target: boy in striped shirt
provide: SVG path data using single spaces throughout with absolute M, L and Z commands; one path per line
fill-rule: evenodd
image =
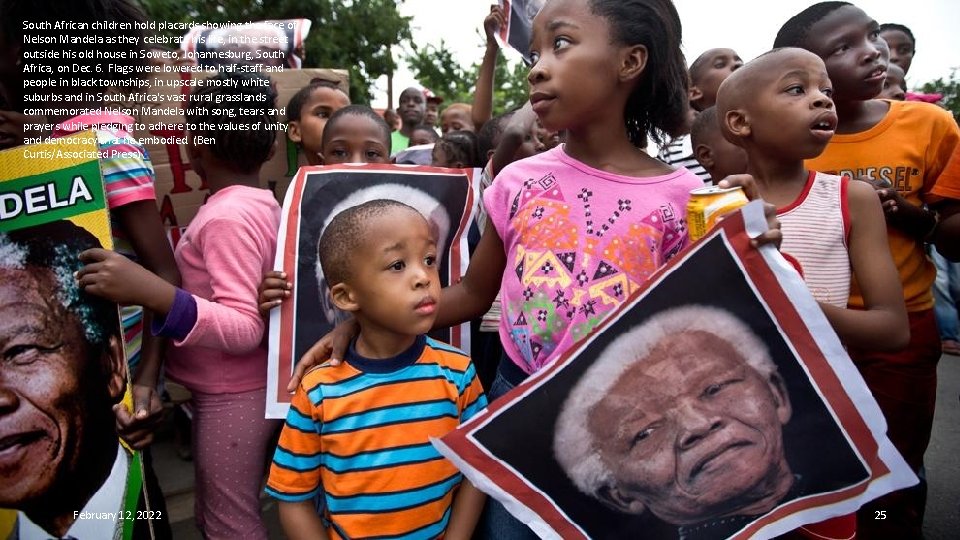
M 473 365 L 465 353 L 424 336 L 434 326 L 440 293 L 436 240 L 426 220 L 414 209 L 396 201 L 374 200 L 345 211 L 335 217 L 319 239 L 319 255 L 335 306 L 353 314 L 361 330 L 342 363 L 328 362 L 308 372 L 295 393 L 272 464 L 266 492 L 280 500 L 280 520 L 289 538 L 352 538 L 373 536 L 399 538 L 470 538 L 485 498 L 430 444 L 430 438 L 441 437 L 483 409 L 487 404 Z M 323 515 L 317 515 L 314 497 L 323 496 Z

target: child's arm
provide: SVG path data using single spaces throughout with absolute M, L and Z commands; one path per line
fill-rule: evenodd
M 231 354 L 243 354 L 258 347 L 262 339 L 265 324 L 255 305 L 256 291 L 262 273 L 259 249 L 256 245 L 257 232 L 243 222 L 231 219 L 208 221 L 199 237 L 203 238 L 201 247 L 213 292 L 211 300 L 189 295 L 136 264 L 113 252 L 97 249 L 85 251 L 80 258 L 87 264 L 78 274 L 81 286 L 87 291 L 120 303 L 138 303 L 165 317 L 170 314 L 178 296 L 194 304 L 194 321 L 187 334 L 182 336 L 182 343 L 219 349 Z
M 473 486 L 468 480 L 464 477 L 454 500 L 450 520 L 447 527 L 444 538 L 450 540 L 466 540 L 470 539 L 482 511 L 486 495 Z
M 939 223 L 930 241 L 935 244 L 936 249 L 947 259 L 955 262 L 960 261 L 960 200 L 948 199 L 936 205 L 940 218 Z
M 131 387 L 133 402 L 133 414 L 124 407 L 116 408 L 120 434 L 131 446 L 138 449 L 146 447 L 152 440 L 154 429 L 162 418 L 162 403 L 156 391 L 167 342 L 165 338 L 155 336 L 149 331 L 154 315 L 149 309 L 144 309 L 142 322 L 143 328 L 141 343 L 140 360 L 135 372 L 131 374 Z M 146 199 L 113 208 L 111 211 L 122 227 L 143 266 L 172 286 L 179 286 L 181 278 L 170 245 L 163 228 L 162 220 L 154 200 Z
M 491 221 L 489 219 L 472 258 L 466 273 L 460 282 L 442 289 L 438 315 L 433 327 L 436 329 L 445 328 L 477 318 L 489 310 L 499 290 L 506 264 L 506 259 L 503 243 Z
M 890 254 L 882 208 L 871 186 L 860 181 L 848 181 L 848 200 L 851 225 L 850 229 L 848 247 L 853 276 L 861 289 L 865 304 L 865 310 L 850 310 L 831 305 L 821 304 L 825 314 L 842 341 L 849 346 L 873 350 L 897 350 L 906 346 L 910 339 L 908 321 L 897 270 Z
M 292 540 L 325 540 L 329 538 L 320 518 L 317 513 L 314 501 L 291 502 L 278 501 L 279 519 L 287 537 Z
M 532 111 L 532 104 L 528 101 L 525 105 L 510 117 L 508 124 L 504 129 L 499 143 L 491 159 L 491 176 L 495 177 L 506 166 L 513 162 L 515 153 L 528 137 L 533 137 L 537 118 L 536 114 Z
M 490 12 L 485 18 L 483 24 L 486 37 L 486 50 L 479 71 L 472 108 L 472 118 L 475 128 L 479 131 L 483 124 L 491 118 L 492 110 L 494 79 L 495 68 L 499 51 L 499 46 L 495 38 L 496 33 L 505 23 L 503 9 L 498 5 L 492 5 Z

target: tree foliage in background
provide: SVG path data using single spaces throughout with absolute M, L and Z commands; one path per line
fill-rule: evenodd
M 437 95 L 444 98 L 444 105 L 456 102 L 472 103 L 475 84 L 479 73 L 482 57 L 466 68 L 458 63 L 442 40 L 439 46 L 427 45 L 421 48 L 412 45 L 413 53 L 407 55 L 405 59 L 416 80 Z M 501 53 L 496 64 L 493 103 L 493 114 L 496 115 L 523 104 L 528 98 L 527 68 L 521 61 L 508 65 Z
M 944 96 L 939 103 L 952 113 L 956 121 L 960 124 L 960 79 L 958 79 L 958 68 L 953 68 L 947 80 L 940 78 L 924 84 L 920 87 L 920 91 L 927 93 L 939 93 Z
M 379 76 L 394 72 L 397 66 L 390 48 L 410 41 L 410 18 L 400 15 L 398 7 L 402 0 L 223 0 L 216 2 L 201 0 L 140 0 L 151 20 L 177 22 L 234 22 L 238 23 L 275 19 L 305 18 L 313 22 L 304 46 L 305 50 L 304 67 L 337 68 L 350 70 L 351 99 L 356 103 L 369 103 L 371 98 L 370 87 Z M 171 31 L 160 33 L 173 37 L 181 37 L 185 32 Z

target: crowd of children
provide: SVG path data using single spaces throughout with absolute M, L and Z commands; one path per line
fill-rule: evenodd
M 285 273 L 272 271 L 280 217 L 279 203 L 261 184 L 260 168 L 275 152 L 272 111 L 277 96 L 259 76 L 222 73 L 193 89 L 184 110 L 188 122 L 225 116 L 258 122 L 262 129 L 194 133 L 212 142 L 187 144 L 189 161 L 211 192 L 174 251 L 166 238 L 156 205 L 150 159 L 131 131 L 132 118 L 102 111 L 103 102 L 83 102 L 87 115 L 48 118 L 54 138 L 92 127 L 102 148 L 122 150 L 125 157 L 101 160 L 116 250 L 89 250 L 77 278 L 86 292 L 126 305 L 123 315 L 134 402 L 116 410 L 119 433 L 134 448 L 147 449 L 162 412 L 157 386 L 162 374 L 190 389 L 195 408 L 196 522 L 205 538 L 267 538 L 259 503 L 263 488 L 279 501 L 281 523 L 289 538 L 536 538 L 529 528 L 473 487 L 430 444 L 563 355 L 690 242 L 683 218 L 690 191 L 706 183 L 742 187 L 750 199 L 763 199 L 770 229 L 753 244 L 773 243 L 796 260 L 804 279 L 881 407 L 891 441 L 921 479 L 921 485 L 880 498 L 857 512 L 795 531 L 804 538 L 921 538 L 925 496 L 923 458 L 931 436 L 938 360 L 958 338 L 934 315 L 934 254 L 944 276 L 938 309 L 955 296 L 960 239 L 960 130 L 950 114 L 905 90 L 916 39 L 905 25 L 878 23 L 852 3 L 827 1 L 807 7 L 782 25 L 770 51 L 746 63 L 731 48 L 710 48 L 688 66 L 681 51 L 682 24 L 671 0 L 551 0 L 533 20 L 528 103 L 493 117 L 494 66 L 499 46 L 494 36 L 506 19 L 497 5 L 484 20 L 487 43 L 473 104 L 451 103 L 420 87 L 403 89 L 396 109 L 382 115 L 351 100 L 334 82 L 314 79 L 287 103 L 287 135 L 311 166 L 356 163 L 387 163 L 407 147 L 433 148 L 424 165 L 476 169 L 483 202 L 474 224 L 471 261 L 462 281 L 440 288 L 436 241 L 422 215 L 398 201 L 372 200 L 334 217 L 318 244 L 332 303 L 353 316 L 307 351 L 287 388 L 294 393 L 286 423 L 264 419 L 267 314 L 292 295 Z M 128 0 L 88 0 L 79 9 L 48 0 L 0 0 L 0 97 L 0 145 L 13 147 L 23 142 L 22 88 L 33 75 L 21 72 L 18 61 L 32 46 L 17 20 L 143 21 L 143 14 Z M 564 253 L 573 279 L 564 285 L 512 268 L 507 261 L 547 252 Z M 628 286 L 613 303 L 590 300 L 597 260 L 624 274 Z M 470 354 L 426 337 L 428 331 L 470 321 L 475 329 Z M 154 507 L 164 502 L 145 451 L 145 474 Z M 81 88 L 49 88 L 38 106 L 52 103 Z M 162 522 L 155 536 L 170 538 L 169 524 Z

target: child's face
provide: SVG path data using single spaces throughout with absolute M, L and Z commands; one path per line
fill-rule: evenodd
M 451 131 L 469 131 L 473 132 L 475 128 L 469 113 L 465 108 L 458 107 L 445 109 L 440 117 L 441 131 L 444 135 Z
M 718 48 L 705 52 L 705 64 L 698 75 L 697 80 L 693 82 L 691 101 L 695 103 L 698 109 L 702 110 L 715 104 L 718 89 L 721 83 L 734 71 L 743 65 L 743 61 L 734 50 L 727 48 Z
M 438 119 L 438 112 L 439 104 L 434 101 L 427 103 L 423 119 L 424 124 L 432 127 L 437 125 Z
M 383 335 L 414 336 L 428 332 L 435 321 L 440 294 L 439 265 L 435 236 L 424 217 L 414 210 L 399 208 L 390 208 L 378 216 L 368 220 L 363 240 L 351 262 L 353 270 L 347 284 L 359 309 L 358 317 L 365 323 L 361 333 L 378 332 Z
M 288 135 L 292 141 L 301 145 L 312 163 L 321 152 L 323 131 L 327 122 L 332 114 L 338 110 L 350 104 L 349 99 L 343 92 L 332 88 L 318 87 L 312 92 L 301 110 L 300 119 L 290 122 Z
M 886 64 L 882 58 L 878 23 L 857 7 L 850 5 L 838 8 L 816 23 L 809 30 L 809 49 L 823 59 L 832 82 L 837 99 L 844 101 L 861 101 L 871 99 L 880 94 L 886 74 Z
M 413 132 L 410 139 L 409 146 L 414 146 L 434 143 L 436 141 L 437 137 L 435 133 L 431 134 L 427 130 L 419 129 Z
M 577 128 L 595 121 L 599 111 L 609 111 L 612 96 L 620 83 L 615 75 L 619 72 L 620 47 L 612 43 L 610 37 L 612 30 L 606 19 L 593 13 L 585 1 L 555 0 L 547 3 L 534 19 L 530 53 L 533 63 L 529 75 L 531 104 L 544 128 L 553 131 Z M 617 117 L 622 116 L 622 110 L 616 110 Z
M 889 29 L 881 32 L 880 37 L 885 40 L 889 47 L 890 51 L 890 62 L 897 65 L 902 69 L 904 73 L 908 73 L 914 54 L 914 43 L 907 34 L 900 30 L 893 29 Z
M 882 98 L 903 101 L 905 97 L 906 88 L 904 71 L 898 65 L 894 64 L 890 64 L 887 69 L 886 78 L 883 85 L 883 89 L 877 97 Z
M 558 132 L 545 129 L 538 120 L 535 130 L 537 140 L 535 146 L 535 151 L 538 153 L 546 150 L 550 150 L 560 144 L 561 140 L 560 133 Z
M 807 159 L 819 155 L 829 142 L 837 125 L 837 117 L 831 97 L 831 81 L 822 60 L 808 51 L 801 49 L 786 49 L 770 59 L 769 74 L 757 75 L 753 99 L 747 99 L 744 106 L 751 130 L 750 137 L 754 146 L 762 146 L 765 154 L 775 155 L 787 159 Z
M 322 150 L 323 163 L 327 165 L 347 163 L 389 163 L 388 141 L 384 138 L 385 134 L 381 126 L 366 116 L 350 114 L 338 118 L 338 120 L 332 127 L 333 132 L 328 134 L 328 139 Z
M 710 161 L 709 166 L 702 163 L 711 175 L 711 180 L 715 184 L 727 176 L 737 174 L 743 174 L 747 172 L 748 158 L 744 149 L 729 142 L 717 130 L 707 138 L 710 154 Z

